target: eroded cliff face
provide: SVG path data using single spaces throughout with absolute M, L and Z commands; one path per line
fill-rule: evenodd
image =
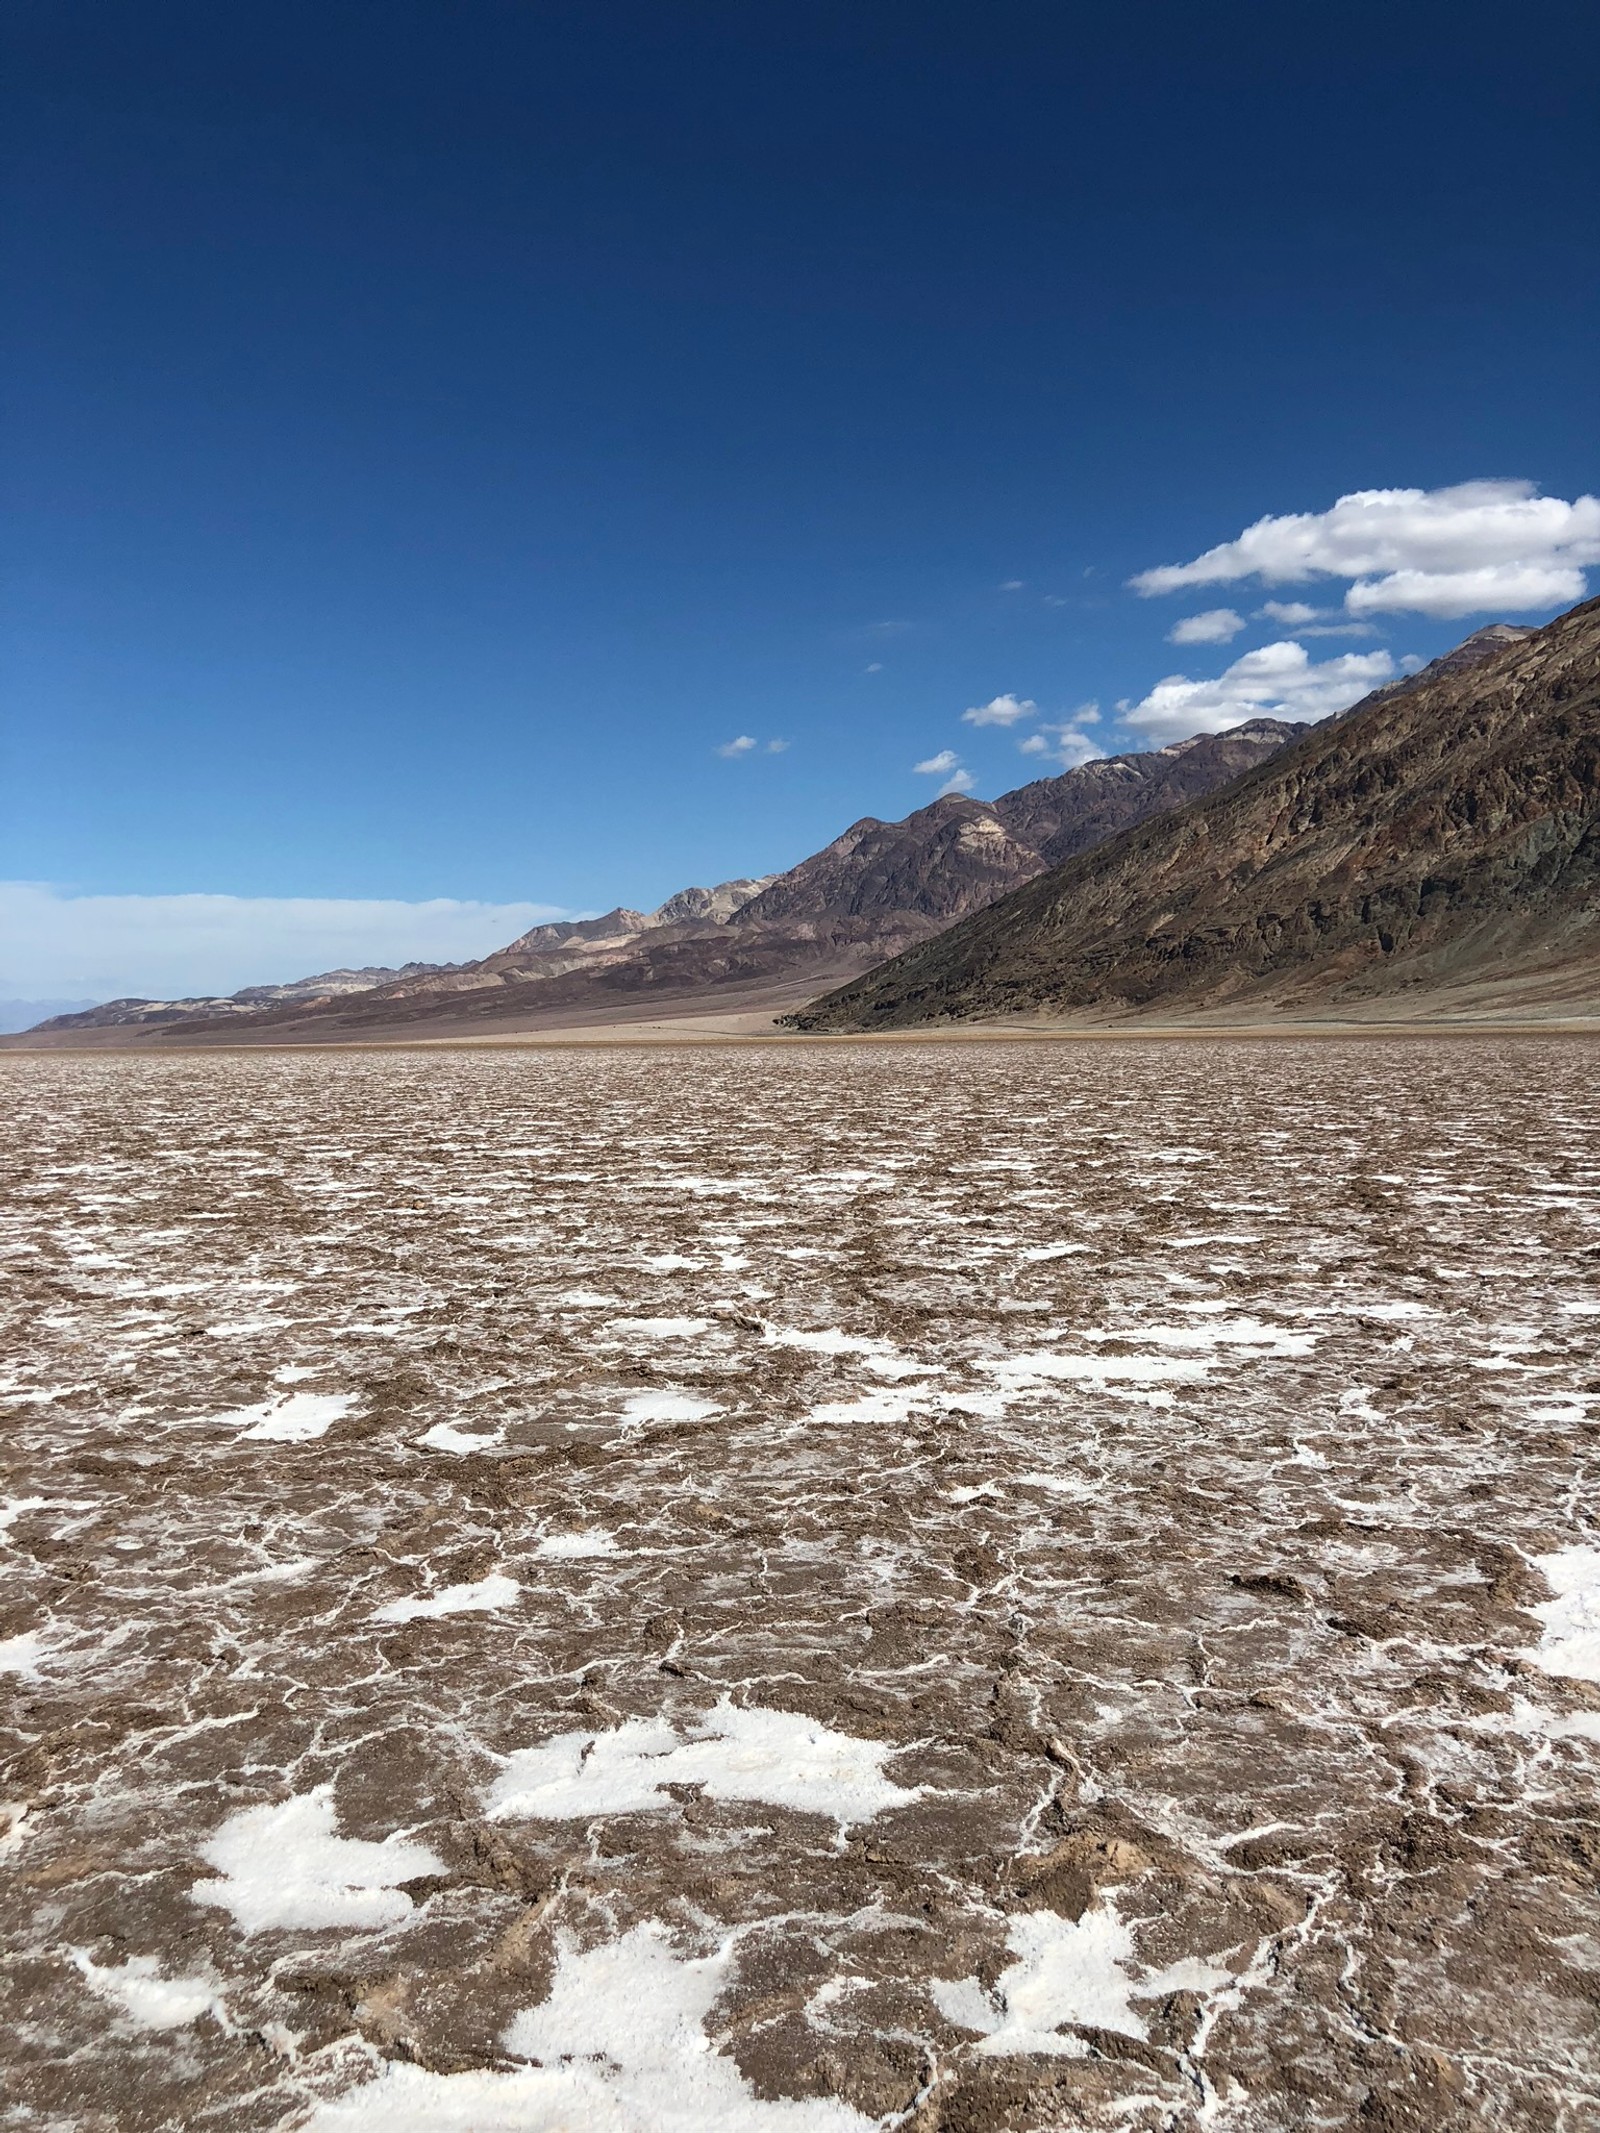
M 1600 602 L 1590 602 L 1536 633 L 1509 633 L 1473 665 L 1444 663 L 1402 691 L 1386 692 L 1311 733 L 1231 786 L 1124 833 L 803 1013 L 802 1028 L 907 1026 L 938 1017 L 1359 1006 L 1385 1000 L 1429 1001 L 1496 988 L 1506 997 L 1581 999 L 1598 994 L 1596 916 L 1600 895 Z

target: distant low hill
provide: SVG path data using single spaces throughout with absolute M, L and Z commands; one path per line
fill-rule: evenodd
M 1590 601 L 1537 632 L 1494 627 L 1411 680 L 1318 727 L 1225 787 L 1125 830 L 790 1018 L 800 1030 L 859 1031 L 1021 1015 L 1094 1020 L 1147 1017 L 1514 1012 L 1600 1012 L 1600 601 Z
M 479 962 L 388 973 L 336 973 L 218 1001 L 114 1002 L 87 1015 L 58 1018 L 30 1035 L 49 1042 L 108 1041 L 107 1032 L 195 1043 L 355 1041 L 389 1036 L 478 1033 L 677 1014 L 687 1005 L 775 1010 L 883 962 L 1035 878 L 1057 860 L 1226 783 L 1285 747 L 1305 728 L 1261 717 L 1222 734 L 1197 736 L 1161 749 L 1100 759 L 987 801 L 949 794 L 896 823 L 863 817 L 825 848 L 780 875 L 683 890 L 650 914 L 620 908 L 594 919 L 539 926 Z
M 156 1027 L 202 1018 L 223 1021 L 250 1016 L 269 1006 L 300 1005 L 367 992 L 379 986 L 447 975 L 458 966 L 411 963 L 399 968 L 371 967 L 338 970 L 280 984 L 248 987 L 228 996 L 199 996 L 166 1000 L 128 997 L 83 1007 L 80 1011 L 55 1013 L 50 1019 L 32 1025 L 47 1031 L 82 1029 Z M 36 1003 L 61 1006 L 67 1003 Z

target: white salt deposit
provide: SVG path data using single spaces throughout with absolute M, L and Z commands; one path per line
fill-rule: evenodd
M 624 1427 L 638 1428 L 658 1423 L 697 1421 L 722 1412 L 716 1403 L 697 1396 L 665 1391 L 640 1393 L 629 1398 L 623 1408 Z
M 1080 2057 L 1089 2049 L 1081 2038 L 1059 2034 L 1064 2024 L 1090 2026 L 1145 2040 L 1148 2026 L 1132 2005 L 1133 1997 L 1153 1998 L 1178 1990 L 1204 1992 L 1233 1981 L 1227 1968 L 1193 1958 L 1156 1972 L 1144 1970 L 1135 1961 L 1132 1934 L 1109 1902 L 1073 1922 L 1045 1909 L 1013 1917 L 1006 1944 L 1018 1959 L 1000 1975 L 992 1999 L 975 1978 L 932 1981 L 929 1990 L 941 2013 L 955 2026 L 982 2032 L 981 2055 L 1039 2054 Z
M 11 1673 L 33 1681 L 39 1678 L 38 1663 L 43 1653 L 42 1634 L 37 1630 L 30 1630 L 0 1641 L 0 1673 Z
M 873 1338 L 850 1334 L 836 1328 L 809 1330 L 768 1325 L 762 1330 L 765 1344 L 784 1346 L 821 1354 L 837 1356 L 850 1354 L 891 1356 L 897 1353 L 889 1343 Z
M 1056 1243 L 1024 1249 L 1020 1254 L 1022 1261 L 1040 1263 L 1064 1257 L 1089 1253 L 1093 1248 L 1079 1243 Z
M 738 1707 L 725 1695 L 706 1719 L 682 1737 L 667 1720 L 631 1720 L 609 1732 L 573 1731 L 511 1755 L 488 1796 L 493 1819 L 571 1819 L 660 1808 L 671 1804 L 667 1785 L 699 1785 L 714 1799 L 758 1800 L 798 1812 L 824 1815 L 848 1826 L 919 1798 L 922 1788 L 905 1789 L 884 1778 L 882 1765 L 894 1751 L 892 1745 L 844 1735 L 800 1714 L 761 1707 Z
M 998 1361 L 980 1361 L 978 1367 L 1010 1385 L 1021 1386 L 1051 1380 L 1078 1382 L 1101 1388 L 1113 1383 L 1153 1384 L 1166 1382 L 1201 1383 L 1209 1374 L 1209 1364 L 1164 1357 L 1117 1357 L 1064 1355 L 1042 1352 Z
M 1551 1588 L 1554 1597 L 1529 1609 L 1545 1625 L 1540 1644 L 1523 1654 L 1546 1673 L 1600 1682 L 1600 1547 L 1573 1547 L 1534 1558 L 1534 1563 Z
M 475 1433 L 459 1429 L 449 1423 L 440 1423 L 433 1426 L 417 1440 L 419 1444 L 431 1449 L 450 1452 L 462 1456 L 491 1449 L 502 1441 L 502 1432 Z
M 195 1883 L 190 1893 L 194 1901 L 229 1909 L 242 1932 L 252 1934 L 277 1928 L 357 1927 L 371 1930 L 406 1918 L 413 1904 L 398 1884 L 443 1870 L 443 1862 L 424 1845 L 391 1837 L 381 1843 L 338 1836 L 331 1783 L 285 1801 L 243 1809 L 228 1818 L 199 1853 L 223 1878 Z
M 558 1307 L 589 1309 L 615 1307 L 622 1299 L 588 1290 L 574 1289 L 556 1296 L 555 1302 Z
M 74 1948 L 68 1953 L 92 1991 L 115 2006 L 138 2027 L 155 2031 L 183 2027 L 211 2013 L 223 2028 L 232 2028 L 213 1982 L 198 1976 L 162 1978 L 156 1958 L 139 1954 L 116 1966 L 101 1966 L 92 1961 L 85 1950 Z
M 904 1422 L 921 1403 L 916 1393 L 884 1390 L 868 1393 L 853 1401 L 821 1403 L 810 1411 L 809 1421 L 821 1424 L 878 1424 Z
M 695 1337 L 710 1330 L 710 1320 L 694 1317 L 625 1317 L 610 1321 L 607 1331 L 627 1335 L 634 1334 L 666 1339 Z
M 1087 1341 L 1136 1340 L 1165 1348 L 1202 1352 L 1230 1346 L 1273 1356 L 1294 1357 L 1310 1354 L 1317 1337 L 1243 1317 L 1187 1326 L 1141 1325 L 1132 1328 L 1087 1330 L 1080 1337 Z
M 512 1604 L 519 1596 L 521 1589 L 516 1581 L 500 1573 L 492 1573 L 473 1583 L 463 1583 L 447 1587 L 427 1599 L 405 1599 L 392 1602 L 376 1610 L 370 1619 L 377 1622 L 402 1623 L 421 1618 L 436 1618 L 456 1613 L 489 1610 Z
M 438 2074 L 399 2060 L 386 2063 L 376 2079 L 314 2110 L 301 2133 L 870 2133 L 880 2125 L 833 2098 L 763 2100 L 753 2092 L 733 2060 L 714 2049 L 705 2021 L 728 1982 L 737 1941 L 732 1936 L 706 1958 L 676 1956 L 659 1924 L 644 1924 L 612 1943 L 581 1953 L 566 1936 L 558 1941 L 556 1974 L 547 2000 L 515 2017 L 502 2039 L 507 2054 L 542 2062 L 513 2070 Z
M 221 1426 L 237 1426 L 240 1440 L 298 1443 L 318 1439 L 356 1404 L 355 1395 L 298 1393 L 277 1396 L 251 1407 L 225 1413 L 213 1419 Z
M 20 1518 L 34 1511 L 45 1509 L 86 1510 L 94 1508 L 92 1501 L 85 1499 L 57 1499 L 40 1496 L 9 1498 L 0 1503 L 0 1542 L 8 1540 L 9 1528 Z
M 614 1556 L 619 1552 L 618 1543 L 611 1533 L 602 1531 L 545 1535 L 533 1552 L 538 1557 L 548 1560 L 575 1560 Z

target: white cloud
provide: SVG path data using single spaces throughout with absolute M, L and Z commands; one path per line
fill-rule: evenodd
M 1274 716 L 1293 721 L 1314 721 L 1346 708 L 1397 672 L 1389 652 L 1347 653 L 1318 664 L 1312 662 L 1301 644 L 1283 640 L 1244 654 L 1214 680 L 1192 680 L 1180 674 L 1165 678 L 1140 702 L 1122 711 L 1122 722 L 1129 729 L 1163 743 L 1203 732 L 1218 732 L 1257 716 Z
M 1038 708 L 1034 701 L 1017 698 L 1013 693 L 998 694 L 987 704 L 967 709 L 961 715 L 963 722 L 979 727 L 995 726 L 1008 728 L 1022 720 L 1036 716 Z
M 1168 641 L 1179 645 L 1227 643 L 1245 627 L 1245 618 L 1232 609 L 1224 607 L 1197 613 L 1178 621 L 1168 633 Z
M 1019 743 L 1019 752 L 1027 756 L 1046 759 L 1066 770 L 1106 755 L 1106 750 L 1095 737 L 1086 733 L 1075 722 L 1045 726 Z M 1088 714 L 1091 719 L 1097 715 L 1091 707 Z
M 864 670 L 867 673 L 877 673 L 883 671 L 883 666 L 882 662 L 870 662 Z
M 457 962 L 477 959 L 544 921 L 572 915 L 559 906 L 526 902 L 500 904 L 454 899 L 402 900 L 242 897 L 227 895 L 74 895 L 45 883 L 0 882 L 0 936 L 8 946 L 0 993 L 106 999 L 129 996 L 160 998 L 224 994 L 251 984 L 283 982 L 341 967 L 398 966 L 408 961 Z
M 999 589 L 1005 592 L 1014 592 L 1024 589 L 1026 581 L 1016 580 L 1002 582 Z
M 747 755 L 756 749 L 758 745 L 756 738 L 748 735 L 739 735 L 729 742 L 718 746 L 714 752 L 723 758 L 734 759 Z
M 1255 618 L 1275 621 L 1284 627 L 1295 628 L 1314 622 L 1331 611 L 1296 601 L 1284 602 L 1268 599 L 1255 613 Z
M 940 787 L 936 797 L 972 792 L 976 782 L 973 773 L 961 766 L 959 755 L 947 748 L 913 766 L 914 774 L 942 777 L 945 781 Z
M 775 738 L 767 741 L 765 753 L 776 754 L 784 752 L 789 748 L 790 744 L 786 739 Z
M 1585 598 L 1586 582 L 1583 572 L 1572 563 L 1528 561 L 1491 564 L 1452 572 L 1432 572 L 1415 568 L 1397 570 L 1377 578 L 1359 580 L 1346 593 L 1345 608 L 1353 615 L 1411 611 L 1442 620 L 1481 612 L 1520 613 L 1571 605 Z M 1583 561 L 1600 560 L 1600 543 L 1596 543 Z
M 1347 613 L 1359 617 L 1378 612 L 1418 612 L 1440 619 L 1487 611 L 1524 613 L 1572 603 L 1585 596 L 1584 566 L 1600 561 L 1600 498 L 1585 494 L 1572 501 L 1538 495 L 1530 481 L 1473 481 L 1440 490 L 1398 489 L 1357 491 L 1341 497 L 1329 511 L 1263 517 L 1233 541 L 1219 544 L 1188 563 L 1143 571 L 1129 582 L 1144 597 L 1255 577 L 1268 584 L 1306 582 L 1322 576 L 1352 580 L 1344 600 Z

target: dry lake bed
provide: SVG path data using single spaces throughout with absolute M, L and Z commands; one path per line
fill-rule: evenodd
M 6 1060 L 0 1671 L 4 1708 L 5 2125 L 30 2132 L 305 2128 L 315 2133 L 794 2133 L 1517 2128 L 1579 2133 L 1600 2123 L 1600 1161 L 1593 1045 L 1576 1040 L 1389 1040 Z

